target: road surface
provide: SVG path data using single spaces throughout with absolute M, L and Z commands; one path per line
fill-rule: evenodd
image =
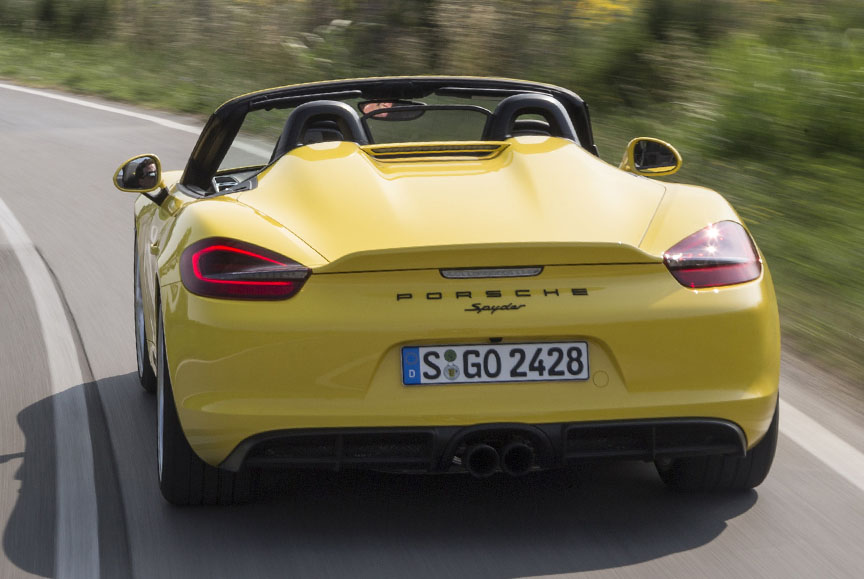
M 201 122 L 81 97 L 24 89 L 0 82 L 0 465 L 0 520 L 4 526 L 0 578 L 30 577 L 226 577 L 443 577 L 498 578 L 582 574 L 594 577 L 860 577 L 864 561 L 864 402 L 859 390 L 786 355 L 783 364 L 781 434 L 775 466 L 767 481 L 755 491 L 734 495 L 677 495 L 666 490 L 649 464 L 602 465 L 520 478 L 417 477 L 367 473 L 300 473 L 268 478 L 255 504 L 225 508 L 174 508 L 161 500 L 155 470 L 155 401 L 136 382 L 132 314 L 132 195 L 116 191 L 111 184 L 112 173 L 127 157 L 146 152 L 158 154 L 166 168 L 183 168 Z

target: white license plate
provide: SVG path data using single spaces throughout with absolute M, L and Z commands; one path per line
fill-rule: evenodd
M 534 382 L 588 380 L 589 374 L 588 346 L 586 342 L 538 343 L 473 345 L 408 347 L 402 348 L 403 385 L 511 382 Z

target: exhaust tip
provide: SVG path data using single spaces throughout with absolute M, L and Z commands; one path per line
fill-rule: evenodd
M 477 478 L 486 478 L 492 475 L 498 468 L 500 463 L 499 454 L 492 446 L 485 444 L 476 444 L 467 448 L 463 456 L 463 463 L 468 472 L 473 476 Z
M 528 473 L 534 465 L 535 459 L 535 454 L 532 448 L 527 444 L 520 442 L 512 442 L 503 448 L 501 454 L 502 470 L 509 475 L 514 476 L 521 476 Z

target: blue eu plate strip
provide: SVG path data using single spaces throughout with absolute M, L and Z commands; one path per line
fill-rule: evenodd
M 403 384 L 408 385 L 414 385 L 421 384 L 420 368 L 419 347 L 406 347 L 402 349 L 402 362 Z

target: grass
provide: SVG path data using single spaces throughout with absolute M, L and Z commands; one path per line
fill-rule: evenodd
M 485 73 L 549 81 L 573 88 L 590 102 L 601 156 L 616 164 L 629 138 L 652 135 L 672 142 L 684 155 L 684 169 L 671 180 L 705 185 L 724 194 L 732 202 L 754 234 L 772 270 L 780 304 L 785 347 L 857 385 L 864 370 L 864 268 L 858 245 L 864 240 L 864 207 L 860 193 L 864 172 L 864 16 L 864 10 L 845 0 L 828 0 L 820 16 L 787 16 L 782 3 L 763 3 L 776 12 L 756 17 L 749 11 L 743 29 L 700 39 L 698 25 L 663 31 L 640 27 L 638 18 L 589 30 L 568 46 L 550 27 L 558 23 L 557 11 L 551 9 L 547 28 L 537 25 L 538 43 L 520 48 L 520 59 L 490 50 L 482 66 L 470 58 L 470 46 L 458 44 L 449 58 L 443 50 L 436 69 L 414 54 L 404 61 L 376 57 L 375 64 L 364 65 L 345 30 L 322 32 L 303 49 L 294 40 L 236 51 L 216 50 L 213 44 L 169 41 L 142 46 L 109 39 L 88 42 L 0 28 L 0 75 L 29 85 L 60 88 L 161 109 L 206 115 L 229 97 L 259 88 L 319 79 L 394 73 Z M 505 35 L 507 28 L 496 13 L 484 10 L 475 34 Z M 477 50 L 492 47 L 477 40 Z M 509 39 L 489 36 L 499 44 Z
M 15 79 L 32 86 L 59 88 L 79 93 L 98 95 L 110 99 L 188 113 L 208 113 L 225 100 L 226 83 L 217 83 L 216 77 L 197 74 L 193 71 L 213 70 L 224 66 L 205 54 L 199 56 L 184 54 L 182 58 L 171 49 L 161 50 L 150 55 L 143 66 L 140 51 L 121 43 L 89 43 L 53 38 L 34 38 L 24 35 L 0 31 L 0 77 Z M 239 92 L 243 92 L 241 80 Z

